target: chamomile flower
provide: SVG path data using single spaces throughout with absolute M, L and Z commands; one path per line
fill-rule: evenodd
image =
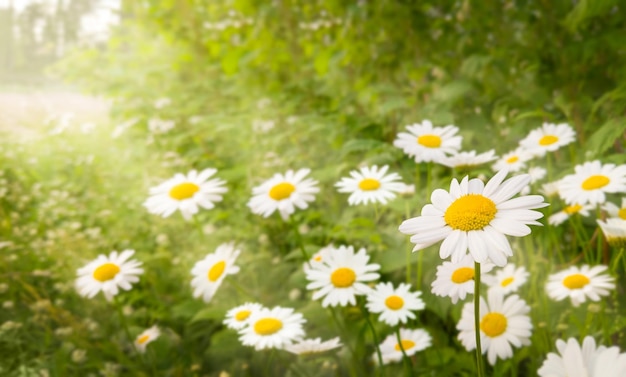
M 416 163 L 433 161 L 439 164 L 446 155 L 455 153 L 461 148 L 462 136 L 455 136 L 458 131 L 457 127 L 450 125 L 443 127 L 434 127 L 429 120 L 425 120 L 421 123 L 413 124 L 406 127 L 408 132 L 403 132 L 399 133 L 393 143 L 397 147 L 403 150 L 405 153 L 414 158 Z
M 150 196 L 143 204 L 150 213 L 159 215 L 166 218 L 179 209 L 185 219 L 188 220 L 194 215 L 199 212 L 199 208 L 212 209 L 215 205 L 214 203 L 222 200 L 222 194 L 227 192 L 227 188 L 223 186 L 226 181 L 216 178 L 208 179 L 218 171 L 216 169 L 211 168 L 203 170 L 198 174 L 196 170 L 192 170 L 186 175 L 178 173 L 172 178 L 150 189 Z
M 626 220 L 622 220 L 621 218 L 609 218 L 605 220 L 607 221 L 597 220 L 598 225 L 600 226 L 607 241 L 611 246 L 618 247 L 626 247 Z
M 335 248 L 332 244 L 321 249 L 315 253 L 313 255 L 308 262 L 305 262 L 305 270 L 311 264 L 317 264 L 321 263 L 327 259 L 329 255 Z
M 530 274 L 523 266 L 516 268 L 516 266 L 512 264 L 508 264 L 501 269 L 496 270 L 494 275 L 485 275 L 482 280 L 489 286 L 491 290 L 497 290 L 506 295 L 517 291 L 519 287 L 527 281 Z
M 586 217 L 590 215 L 589 211 L 594 209 L 595 207 L 589 204 L 583 205 L 577 204 L 573 204 L 566 207 L 560 211 L 552 215 L 548 219 L 548 223 L 552 225 L 560 225 L 573 215 L 578 214 Z
M 364 283 L 378 279 L 380 275 L 374 271 L 381 269 L 379 264 L 368 264 L 369 260 L 366 250 L 362 248 L 355 254 L 353 246 L 341 246 L 329 251 L 326 258 L 322 259 L 321 263 L 314 263 L 305 267 L 306 278 L 310 282 L 306 288 L 310 290 L 316 290 L 313 294 L 313 300 L 324 298 L 322 302 L 323 307 L 336 306 L 356 305 L 356 295 L 363 295 L 368 293 L 372 290 Z
M 471 151 L 467 151 L 459 152 L 450 156 L 447 156 L 441 159 L 440 163 L 451 168 L 462 169 L 467 169 L 475 167 L 495 160 L 497 157 L 494 150 L 490 150 L 486 152 L 478 154 L 473 150 Z
M 294 313 L 293 308 L 285 308 L 277 306 L 271 309 L 267 308 L 263 308 L 252 313 L 248 321 L 249 325 L 239 330 L 240 340 L 244 345 L 252 346 L 257 350 L 273 348 L 282 349 L 303 338 L 305 334 L 302 326 L 306 321 L 300 313 Z
M 226 243 L 218 246 L 215 252 L 207 255 L 203 260 L 197 262 L 192 269 L 191 272 L 194 277 L 191 282 L 191 285 L 194 290 L 193 295 L 196 298 L 201 296 L 205 302 L 210 302 L 212 298 L 223 281 L 226 275 L 235 274 L 239 272 L 240 268 L 234 265 L 235 261 L 240 253 L 240 250 L 236 249 L 233 243 Z
M 567 204 L 603 204 L 606 200 L 606 193 L 626 192 L 626 165 L 603 164 L 598 160 L 575 166 L 575 173 L 564 177 L 560 180 L 559 189 L 559 194 Z
M 555 181 L 551 182 L 545 183 L 541 186 L 540 192 L 546 196 L 551 197 L 555 196 L 559 194 L 559 189 L 560 181 Z
M 421 216 L 405 220 L 399 227 L 400 232 L 411 235 L 410 241 L 415 244 L 414 251 L 422 249 L 442 240 L 439 254 L 442 259 L 452 256 L 452 263 L 459 263 L 468 251 L 476 262 L 483 263 L 489 259 L 498 266 L 504 266 L 507 262 L 507 257 L 512 255 L 512 250 L 506 235 L 521 237 L 530 234 L 530 228 L 526 225 L 542 225 L 535 220 L 543 217 L 542 213 L 533 210 L 547 205 L 540 195 L 523 196 L 510 199 L 528 184 L 530 177 L 526 175 L 519 175 L 504 181 L 508 171 L 502 169 L 486 185 L 479 179 L 468 180 L 467 176 L 459 183 L 456 179 L 452 180 L 449 192 L 442 189 L 436 189 L 431 196 L 431 203 L 422 207 Z
M 342 347 L 339 337 L 338 337 L 322 342 L 321 338 L 309 339 L 305 339 L 293 344 L 286 346 L 284 349 L 289 352 L 299 355 L 310 355 L 324 352 Z
M 136 348 L 138 352 L 143 353 L 145 352 L 147 345 L 151 342 L 155 340 L 160 336 L 160 332 L 159 328 L 155 325 L 144 331 L 136 337 L 134 343 Z
M 249 319 L 252 314 L 257 312 L 263 308 L 262 304 L 254 303 L 245 303 L 243 304 L 231 309 L 226 313 L 226 318 L 223 323 L 229 328 L 235 330 L 239 330 L 243 328 L 249 324 Z
M 395 333 L 386 337 L 379 347 L 382 355 L 382 360 L 384 364 L 401 361 L 403 357 L 402 348 L 409 357 L 422 350 L 426 349 L 432 345 L 432 338 L 427 331 L 420 329 L 408 329 L 400 328 L 400 342 L 398 342 L 398 338 Z
M 610 291 L 616 287 L 612 277 L 604 273 L 607 269 L 607 266 L 601 265 L 595 266 L 583 265 L 581 268 L 573 266 L 565 270 L 549 276 L 546 288 L 548 296 L 556 301 L 560 301 L 566 298 L 570 298 L 573 306 L 578 306 L 588 299 L 592 301 L 599 301 L 601 297 L 609 295 Z
M 445 261 L 437 269 L 436 278 L 431 285 L 433 294 L 442 297 L 450 297 L 453 304 L 457 303 L 459 299 L 464 300 L 467 294 L 474 294 L 474 283 L 475 271 L 474 260 L 471 255 L 466 255 L 457 263 Z M 493 268 L 493 264 L 484 262 L 481 266 L 481 276 L 489 271 Z
M 405 323 L 410 319 L 415 319 L 414 311 L 422 310 L 425 306 L 424 302 L 420 299 L 421 292 L 410 292 L 411 285 L 405 283 L 401 283 L 398 288 L 394 288 L 392 283 L 381 282 L 377 284 L 373 290 L 367 294 L 367 308 L 372 313 L 380 313 L 379 320 L 386 323 L 391 326 L 396 326 L 399 322 Z
M 92 298 L 101 291 L 109 302 L 113 297 L 119 293 L 119 289 L 130 290 L 132 286 L 131 284 L 139 281 L 139 276 L 145 271 L 140 266 L 142 262 L 128 259 L 134 254 L 134 250 L 125 250 L 120 253 L 113 251 L 107 256 L 101 254 L 96 259 L 85 266 L 77 270 L 78 277 L 76 281 L 76 287 L 80 295 L 88 298 Z
M 516 172 L 525 168 L 526 166 L 526 162 L 532 159 L 533 156 L 527 151 L 521 148 L 517 148 L 516 150 L 509 152 L 505 154 L 491 166 L 494 171 L 499 171 L 507 168 L 510 172 Z
M 556 151 L 558 149 L 575 141 L 576 135 L 572 127 L 565 123 L 556 124 L 544 123 L 541 127 L 531 131 L 526 138 L 520 141 L 520 146 L 528 151 L 534 156 L 544 156 L 548 152 Z
M 310 178 L 304 178 L 310 173 L 310 169 L 301 169 L 297 171 L 289 170 L 284 174 L 277 173 L 271 178 L 253 189 L 253 196 L 247 204 L 253 213 L 268 217 L 277 210 L 281 216 L 285 220 L 295 212 L 295 208 L 304 209 L 308 208 L 308 203 L 314 200 L 314 194 L 319 192 L 318 182 Z
M 525 188 L 521 190 L 520 194 L 523 195 L 528 195 L 531 191 L 531 185 L 539 181 L 544 178 L 547 173 L 547 170 L 541 167 L 530 167 L 527 172 L 531 178 L 529 184 Z
M 392 173 L 386 174 L 388 169 L 388 165 L 382 166 L 380 169 L 375 165 L 371 167 L 363 167 L 358 171 L 354 170 L 350 172 L 350 177 L 345 177 L 335 184 L 339 192 L 344 193 L 350 193 L 348 200 L 349 205 L 368 204 L 368 202 L 385 204 L 390 200 L 396 197 L 396 193 L 401 192 L 405 185 L 400 181 L 401 177 L 396 173 Z
M 595 341 L 592 337 L 588 336 L 583 339 L 582 347 L 575 338 L 569 338 L 566 342 L 560 339 L 556 341 L 556 346 L 559 354 L 550 352 L 537 372 L 539 377 L 620 377 L 626 375 L 626 353 L 620 353 L 619 347 L 613 347 L 597 346 Z
M 507 359 L 513 356 L 512 346 L 517 348 L 530 344 L 532 325 L 529 315 L 530 307 L 516 295 L 512 295 L 505 298 L 501 292 L 489 290 L 487 303 L 481 296 L 479 308 L 480 322 L 479 322 L 482 352 L 487 354 L 487 358 L 490 364 L 494 365 L 497 359 Z M 474 309 L 473 303 L 466 303 L 463 308 L 461 318 L 457 326 L 459 333 L 458 338 L 466 349 L 470 351 L 476 348 Z
M 614 218 L 619 218 L 623 220 L 626 220 L 626 197 L 621 198 L 621 204 L 619 207 L 613 203 L 609 202 L 604 203 L 603 208 L 603 209 L 607 211 L 609 217 Z

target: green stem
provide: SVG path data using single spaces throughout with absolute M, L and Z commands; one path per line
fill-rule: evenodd
M 417 277 L 416 286 L 417 290 L 421 290 L 422 281 L 423 265 L 424 251 L 419 249 L 418 253 L 417 272 Z
M 406 353 L 406 352 L 403 345 L 399 326 L 398 326 L 395 331 L 398 343 L 398 345 L 403 355 L 403 364 L 405 372 L 405 375 L 410 376 L 414 375 L 413 374 L 413 370 L 411 360 Z
M 118 299 L 117 296 L 113 296 L 113 302 L 117 312 L 120 319 L 120 323 L 122 326 L 124 332 L 134 351 L 138 353 L 138 351 L 135 345 L 134 339 L 131 335 L 127 324 L 125 314 L 124 316 L 123 311 L 121 303 Z
M 340 333 L 341 337 L 344 341 L 344 343 L 348 348 L 354 362 L 350 364 L 350 370 L 351 376 L 356 377 L 360 375 L 359 371 L 355 369 L 358 364 L 358 359 L 355 350 L 353 346 L 349 341 L 350 337 L 348 336 L 347 331 L 340 322 L 338 317 L 335 311 L 334 307 L 330 306 L 329 310 L 334 321 Z
M 475 330 L 476 350 L 476 354 L 477 376 L 482 377 L 484 376 L 484 369 L 482 353 L 480 331 L 480 291 L 481 269 L 480 263 L 476 262 L 474 264 L 475 268 L 474 277 L 474 317 Z
M 297 242 L 302 254 L 305 261 L 309 266 L 310 268 L 310 258 L 308 254 L 305 249 L 301 234 L 300 233 L 298 228 L 298 224 L 296 224 L 291 218 L 290 223 L 294 231 L 294 233 L 296 237 L 296 242 Z
M 376 352 L 380 368 L 378 373 L 382 376 L 384 375 L 383 372 L 384 368 L 381 351 L 380 350 L 380 345 L 377 334 L 369 316 L 369 312 L 366 310 L 364 300 L 359 299 L 359 305 L 372 334 L 375 345 Z

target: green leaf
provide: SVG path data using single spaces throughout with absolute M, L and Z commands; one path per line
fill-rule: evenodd
M 610 120 L 606 123 L 593 134 L 588 141 L 586 151 L 592 158 L 600 155 L 612 147 L 616 140 L 621 137 L 626 129 L 626 119 L 619 118 L 617 119 Z

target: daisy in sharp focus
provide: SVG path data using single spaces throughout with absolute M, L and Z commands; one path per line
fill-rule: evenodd
M 365 283 L 378 279 L 380 275 L 376 271 L 380 269 L 380 264 L 368 264 L 369 256 L 362 247 L 356 254 L 352 246 L 340 246 L 329 251 L 326 258 L 319 263 L 314 263 L 309 266 L 305 265 L 306 278 L 309 282 L 306 288 L 314 291 L 312 299 L 316 300 L 323 297 L 322 306 L 337 306 L 356 305 L 356 295 L 363 295 L 368 293 L 372 290 Z
M 458 263 L 469 252 L 477 263 L 484 263 L 489 259 L 498 266 L 504 266 L 507 262 L 507 257 L 512 255 L 512 249 L 505 235 L 520 237 L 528 235 L 531 231 L 527 225 L 542 225 L 535 220 L 544 217 L 542 213 L 534 210 L 548 205 L 539 194 L 512 198 L 528 184 L 530 177 L 526 175 L 515 176 L 504 181 L 508 171 L 502 169 L 486 185 L 479 179 L 469 180 L 467 176 L 459 183 L 456 179 L 452 180 L 449 192 L 442 189 L 436 189 L 431 196 L 431 203 L 422 207 L 421 216 L 405 220 L 399 227 L 400 232 L 411 235 L 410 239 L 415 245 L 413 251 L 423 249 L 441 240 L 440 257 L 444 259 L 450 256 L 453 263 Z
M 149 343 L 155 340 L 160 336 L 160 332 L 159 328 L 155 325 L 144 331 L 136 337 L 134 343 L 136 348 L 138 352 L 143 353 L 146 351 L 146 348 Z
M 431 285 L 431 292 L 436 295 L 442 297 L 450 297 L 453 304 L 456 304 L 459 299 L 464 300 L 467 294 L 474 294 L 474 278 L 475 274 L 474 263 L 474 258 L 470 255 L 466 255 L 457 263 L 445 261 L 437 269 L 436 278 Z M 483 263 L 481 266 L 481 277 L 486 273 L 490 271 L 493 267 L 492 263 Z
M 277 210 L 281 216 L 285 220 L 295 212 L 295 208 L 304 209 L 308 208 L 308 202 L 312 202 L 315 198 L 314 194 L 319 192 L 318 182 L 310 178 L 304 178 L 310 173 L 310 169 L 301 169 L 297 171 L 289 170 L 284 174 L 277 173 L 271 178 L 253 189 L 253 196 L 247 204 L 253 213 L 268 217 Z
M 591 336 L 586 336 L 583 341 L 582 347 L 575 338 L 569 338 L 566 342 L 560 339 L 556 341 L 557 353 L 550 352 L 537 372 L 539 377 L 621 377 L 626 376 L 626 353 L 620 353 L 619 347 L 613 347 L 597 346 L 595 341 Z
M 306 321 L 300 313 L 295 313 L 292 308 L 277 307 L 271 308 L 263 308 L 251 314 L 249 321 L 249 325 L 239 330 L 240 340 L 244 345 L 252 346 L 257 350 L 267 349 L 271 348 L 282 349 L 303 338 L 305 334 L 302 326 Z
M 607 243 L 614 247 L 626 247 L 626 220 L 622 220 L 621 218 L 609 218 L 605 220 L 607 221 L 597 220 L 597 222 L 601 229 L 606 239 Z
M 385 204 L 390 200 L 396 197 L 396 193 L 400 192 L 404 189 L 405 185 L 400 181 L 401 177 L 396 173 L 392 173 L 386 174 L 388 169 L 388 165 L 382 166 L 380 169 L 375 165 L 371 167 L 363 167 L 358 171 L 354 170 L 350 172 L 350 177 L 345 177 L 335 184 L 339 192 L 344 193 L 351 193 L 348 199 L 349 205 L 368 204 L 368 202 Z
M 414 158 L 416 163 L 425 162 L 434 162 L 439 163 L 446 155 L 456 153 L 461 147 L 462 136 L 455 136 L 459 129 L 452 125 L 441 127 L 434 127 L 429 120 L 425 120 L 420 123 L 405 126 L 408 132 L 403 132 L 399 133 L 393 143 L 393 145 L 403 150 L 405 153 Z
M 572 216 L 578 214 L 582 216 L 586 217 L 590 215 L 590 211 L 596 207 L 588 204 L 584 205 L 576 204 L 571 205 L 567 206 L 562 210 L 552 215 L 548 219 L 548 223 L 552 225 L 560 225 Z
M 462 169 L 467 169 L 475 167 L 492 161 L 498 158 L 497 157 L 494 150 L 490 150 L 486 152 L 479 154 L 473 150 L 469 151 L 459 152 L 455 154 L 445 157 L 441 159 L 440 163 L 451 168 Z
M 309 339 L 304 339 L 298 342 L 291 345 L 286 346 L 284 349 L 289 352 L 299 355 L 310 355 L 324 352 L 342 347 L 339 337 L 337 337 L 332 339 L 322 342 L 321 338 Z
M 397 334 L 389 334 L 380 345 L 380 349 L 382 356 L 382 360 L 384 364 L 401 361 L 403 357 L 402 348 L 408 357 L 409 357 L 422 350 L 426 349 L 432 345 L 432 338 L 427 331 L 420 329 L 407 329 L 401 328 L 400 331 L 400 342 L 398 342 Z
M 367 308 L 372 313 L 380 313 L 379 321 L 384 322 L 391 326 L 395 326 L 399 323 L 405 323 L 410 319 L 415 319 L 414 311 L 422 310 L 425 306 L 424 302 L 420 299 L 421 291 L 410 292 L 411 285 L 405 283 L 401 283 L 398 288 L 394 288 L 392 283 L 388 282 L 382 282 L 377 284 L 373 290 L 367 294 Z
M 252 314 L 257 312 L 263 308 L 262 304 L 254 303 L 245 303 L 229 310 L 226 314 L 226 318 L 223 323 L 229 328 L 235 330 L 239 330 L 250 324 L 249 323 L 249 319 Z
M 546 288 L 548 296 L 554 300 L 559 301 L 569 297 L 573 306 L 577 306 L 589 299 L 592 301 L 599 301 L 601 296 L 607 296 L 615 287 L 614 278 L 608 275 L 603 273 L 607 270 L 607 266 L 603 265 L 594 266 L 584 265 L 580 267 L 573 266 L 565 270 L 549 276 Z
M 548 152 L 556 151 L 558 149 L 575 141 L 576 135 L 572 127 L 565 123 L 556 124 L 544 123 L 541 127 L 531 131 L 526 138 L 520 141 L 520 146 L 528 151 L 534 156 L 542 157 Z
M 498 171 L 506 169 L 511 172 L 516 172 L 525 168 L 526 166 L 526 162 L 532 159 L 533 156 L 527 151 L 521 148 L 517 148 L 516 150 L 509 152 L 505 154 L 491 166 L 494 171 Z
M 143 262 L 128 259 L 134 254 L 134 250 L 125 250 L 120 253 L 113 251 L 108 256 L 100 254 L 96 259 L 85 266 L 77 270 L 78 277 L 76 281 L 76 287 L 80 295 L 89 298 L 93 298 L 98 292 L 102 291 L 107 300 L 111 301 L 113 297 L 119 293 L 119 288 L 126 290 L 131 290 L 131 284 L 139 281 L 139 275 L 143 274 L 144 270 L 139 267 Z
M 529 315 L 530 307 L 516 295 L 512 295 L 505 298 L 501 292 L 489 290 L 487 303 L 481 296 L 479 310 L 480 320 L 479 324 L 482 350 L 483 354 L 487 352 L 487 358 L 490 364 L 494 365 L 497 359 L 507 359 L 513 356 L 513 347 L 519 348 L 523 345 L 529 345 L 532 325 Z M 459 333 L 458 338 L 466 349 L 470 351 L 476 348 L 474 317 L 474 303 L 466 303 L 463 308 L 461 318 L 457 326 Z
M 166 218 L 179 209 L 185 219 L 188 220 L 194 215 L 199 212 L 199 208 L 211 209 L 215 207 L 214 203 L 222 200 L 222 194 L 226 192 L 228 188 L 224 187 L 225 181 L 218 178 L 208 179 L 218 171 L 216 169 L 211 168 L 203 170 L 198 174 L 196 170 L 192 170 L 186 175 L 178 173 L 172 178 L 150 189 L 150 197 L 142 204 L 147 208 L 150 213 L 159 215 Z
M 504 268 L 496 270 L 494 275 L 486 275 L 483 277 L 484 281 L 490 288 L 490 289 L 499 291 L 505 295 L 518 291 L 516 290 L 527 281 L 530 274 L 523 266 L 516 268 L 516 266 L 512 264 L 507 264 Z
M 212 298 L 223 281 L 226 275 L 235 274 L 239 272 L 240 268 L 234 265 L 235 261 L 240 254 L 240 250 L 236 249 L 233 243 L 226 243 L 218 246 L 215 252 L 207 255 L 203 260 L 197 262 L 192 269 L 191 272 L 194 277 L 191 282 L 191 285 L 194 290 L 193 295 L 195 298 L 202 296 L 203 300 L 208 303 Z
M 598 160 L 575 166 L 575 173 L 564 177 L 559 182 L 559 194 L 566 203 L 571 204 L 603 204 L 606 200 L 606 193 L 611 193 L 626 192 L 626 165 L 603 164 Z

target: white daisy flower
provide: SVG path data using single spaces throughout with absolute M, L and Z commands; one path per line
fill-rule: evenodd
M 234 265 L 235 261 L 240 254 L 240 250 L 236 249 L 233 243 L 226 243 L 218 246 L 215 252 L 207 255 L 203 260 L 197 262 L 192 269 L 191 272 L 194 277 L 191 282 L 191 285 L 194 290 L 193 295 L 195 298 L 202 296 L 204 302 L 210 302 L 217 290 L 220 286 L 227 275 L 235 274 L 239 272 L 240 268 Z
M 410 156 L 415 158 L 416 163 L 432 161 L 438 163 L 448 154 L 455 154 L 461 147 L 462 136 L 454 136 L 458 131 L 457 127 L 450 125 L 443 127 L 434 127 L 429 120 L 425 120 L 419 123 L 406 126 L 408 133 L 404 132 L 399 133 L 393 143 L 397 147 L 401 149 Z
M 146 348 L 149 343 L 155 340 L 160 336 L 160 332 L 159 328 L 155 325 L 144 331 L 136 337 L 134 343 L 136 348 L 138 352 L 143 353 L 146 351 Z
M 402 282 L 395 290 L 391 282 L 382 282 L 377 284 L 373 290 L 367 294 L 367 308 L 372 313 L 381 313 L 379 317 L 379 321 L 384 322 L 391 326 L 396 326 L 399 322 L 405 323 L 410 319 L 414 319 L 416 315 L 412 312 L 424 309 L 425 305 L 420 296 L 422 292 L 410 292 L 411 285 Z
M 523 189 L 520 192 L 521 195 L 528 195 L 531 191 L 531 185 L 539 181 L 544 178 L 547 173 L 547 170 L 543 168 L 539 167 L 532 167 L 528 169 L 527 174 L 529 174 L 531 178 L 529 184 Z
M 431 285 L 431 292 L 436 295 L 442 297 L 450 297 L 453 304 L 457 303 L 459 299 L 464 300 L 467 294 L 474 294 L 474 280 L 475 272 L 474 260 L 471 255 L 466 255 L 457 263 L 445 261 L 437 269 L 436 278 Z M 493 268 L 493 264 L 484 262 L 481 266 L 481 277 Z
M 411 235 L 411 242 L 415 243 L 414 251 L 422 249 L 442 240 L 439 256 L 444 259 L 452 255 L 452 262 L 457 264 L 468 251 L 477 263 L 482 263 L 489 259 L 498 266 L 504 266 L 507 262 L 507 257 L 512 255 L 512 250 L 505 235 L 520 237 L 530 234 L 530 228 L 526 225 L 542 225 L 535 220 L 543 217 L 542 213 L 532 210 L 548 205 L 539 194 L 510 199 L 528 184 L 530 177 L 526 175 L 515 176 L 503 182 L 507 174 L 507 170 L 501 170 L 486 185 L 479 179 L 468 180 L 467 176 L 459 183 L 456 179 L 452 180 L 449 192 L 438 188 L 431 194 L 431 203 L 422 208 L 421 216 L 405 220 L 399 227 L 400 232 Z
M 495 271 L 495 275 L 485 275 L 482 280 L 493 290 L 497 290 L 506 295 L 517 291 L 520 286 L 526 283 L 530 274 L 523 266 L 516 268 L 515 264 L 509 264 L 504 267 Z
M 540 191 L 543 194 L 548 197 L 552 197 L 558 195 L 559 193 L 559 189 L 560 181 L 552 181 L 554 182 L 549 182 L 542 185 Z
M 487 354 L 487 358 L 490 364 L 494 365 L 497 359 L 507 359 L 513 356 L 512 346 L 517 348 L 530 344 L 532 325 L 529 315 L 530 307 L 517 295 L 512 295 L 505 298 L 501 292 L 490 290 L 488 294 L 488 303 L 481 296 L 479 309 L 480 321 L 480 332 L 482 352 Z M 458 338 L 466 349 L 470 351 L 476 348 L 474 309 L 473 303 L 466 303 L 463 308 L 461 318 L 457 326 L 459 333 Z
M 311 169 L 301 169 L 296 172 L 289 170 L 283 175 L 278 173 L 268 180 L 253 189 L 253 196 L 247 204 L 253 213 L 268 217 L 277 210 L 285 221 L 289 216 L 295 212 L 295 208 L 304 209 L 308 208 L 308 202 L 314 201 L 314 194 L 319 192 L 318 182 L 310 178 L 304 179 L 309 173 Z
M 620 207 L 619 207 L 613 203 L 609 202 L 604 203 L 603 208 L 607 212 L 609 217 L 615 218 L 619 218 L 623 220 L 626 220 L 626 197 L 621 198 L 621 203 Z
M 537 372 L 539 377 L 619 377 L 626 376 L 626 353 L 620 353 L 619 347 L 614 347 L 596 346 L 595 340 L 592 337 L 588 336 L 583 339 L 582 347 L 575 338 L 569 338 L 566 342 L 560 339 L 556 341 L 556 346 L 559 354 L 550 352 Z
M 597 161 L 587 162 L 582 165 L 575 166 L 575 174 L 567 175 L 560 180 L 559 189 L 559 193 L 565 202 L 569 204 L 579 203 L 580 204 L 601 204 L 605 202 L 606 198 L 605 193 L 611 193 L 626 192 L 626 165 L 604 164 L 596 160 Z
M 324 352 L 341 347 L 342 347 L 339 337 L 338 337 L 322 342 L 320 338 L 310 339 L 306 339 L 302 340 L 297 343 L 290 345 L 286 346 L 284 349 L 289 352 L 299 355 L 308 355 L 320 353 Z
M 626 220 L 622 220 L 621 218 L 610 218 L 605 221 L 597 220 L 598 224 L 602 230 L 607 241 L 611 246 L 618 247 L 626 247 Z
M 168 217 L 178 209 L 187 221 L 194 215 L 199 212 L 199 207 L 206 209 L 211 209 L 215 207 L 214 203 L 222 200 L 222 194 L 227 192 L 227 188 L 223 186 L 226 181 L 216 178 L 208 179 L 218 171 L 209 167 L 198 174 L 196 170 L 192 170 L 186 175 L 178 173 L 172 178 L 150 189 L 150 197 L 142 204 L 147 208 L 149 212 L 164 217 Z
M 510 172 L 516 172 L 521 170 L 526 167 L 526 162 L 532 159 L 533 156 L 526 150 L 521 148 L 518 148 L 515 150 L 507 153 L 502 156 L 496 163 L 491 166 L 494 171 L 499 171 L 507 168 Z
M 548 223 L 556 226 L 561 224 L 571 217 L 576 214 L 586 217 L 590 215 L 590 211 L 594 209 L 595 207 L 589 204 L 584 205 L 576 204 L 571 205 L 567 206 L 562 210 L 552 215 L 548 219 Z
M 313 254 L 309 261 L 304 263 L 305 270 L 307 267 L 308 269 L 308 265 L 313 264 L 319 264 L 326 260 L 335 248 L 332 244 L 321 249 L 317 252 Z
M 573 266 L 565 270 L 549 276 L 546 288 L 548 296 L 554 300 L 560 301 L 568 297 L 570 298 L 573 306 L 577 306 L 589 299 L 592 301 L 599 301 L 601 296 L 607 296 L 615 286 L 613 277 L 603 273 L 607 270 L 607 266 L 601 265 L 595 266 L 584 265 L 580 267 Z
M 526 138 L 520 141 L 520 146 L 528 151 L 534 156 L 544 156 L 548 152 L 556 151 L 558 149 L 575 141 L 576 135 L 572 127 L 565 123 L 556 124 L 544 123 L 541 127 L 531 131 Z
M 310 282 L 306 288 L 310 290 L 316 290 L 313 294 L 313 301 L 323 297 L 322 306 L 337 306 L 356 305 L 356 295 L 363 295 L 368 293 L 372 290 L 364 283 L 378 279 L 380 274 L 373 272 L 381 269 L 379 264 L 368 264 L 369 256 L 363 247 L 356 254 L 352 246 L 341 246 L 329 251 L 326 258 L 322 259 L 321 263 L 315 263 L 305 267 L 306 278 Z
M 497 157 L 494 150 L 490 150 L 486 152 L 479 154 L 473 150 L 471 151 L 466 151 L 457 153 L 450 156 L 447 156 L 441 159 L 440 163 L 451 168 L 463 169 L 467 169 L 487 163 L 495 160 Z
M 229 328 L 235 330 L 239 330 L 250 324 L 249 323 L 249 319 L 252 314 L 257 312 L 263 308 L 262 304 L 248 302 L 231 309 L 226 313 L 226 317 L 223 323 Z
M 303 338 L 305 334 L 302 326 L 306 321 L 300 313 L 294 313 L 293 308 L 285 308 L 277 306 L 271 309 L 267 308 L 263 308 L 251 314 L 249 320 L 249 325 L 239 330 L 240 340 L 244 345 L 252 346 L 257 350 L 273 348 L 282 349 Z
M 106 299 L 110 301 L 113 297 L 119 293 L 119 288 L 126 290 L 131 290 L 131 283 L 135 283 L 139 281 L 139 276 L 145 271 L 140 266 L 142 262 L 128 259 L 134 254 L 134 250 L 124 250 L 120 253 L 113 251 L 108 256 L 100 254 L 96 259 L 85 266 L 77 270 L 78 277 L 76 281 L 76 287 L 80 295 L 89 298 L 93 298 L 98 292 L 102 291 Z
M 368 204 L 368 202 L 385 204 L 390 200 L 396 197 L 395 193 L 400 192 L 404 189 L 404 184 L 398 181 L 402 178 L 396 173 L 390 173 L 386 175 L 388 169 L 388 165 L 382 166 L 380 169 L 375 165 L 371 167 L 363 167 L 358 171 L 354 170 L 350 172 L 350 177 L 345 177 L 335 184 L 339 192 L 344 193 L 351 193 L 348 199 L 349 205 Z
M 403 357 L 402 348 L 408 357 L 409 357 L 422 350 L 426 349 L 432 345 L 432 338 L 427 331 L 420 329 L 414 329 L 414 330 L 400 328 L 400 342 L 399 342 L 396 333 L 388 335 L 380 345 L 380 351 L 382 355 L 382 360 L 384 364 L 401 361 Z

